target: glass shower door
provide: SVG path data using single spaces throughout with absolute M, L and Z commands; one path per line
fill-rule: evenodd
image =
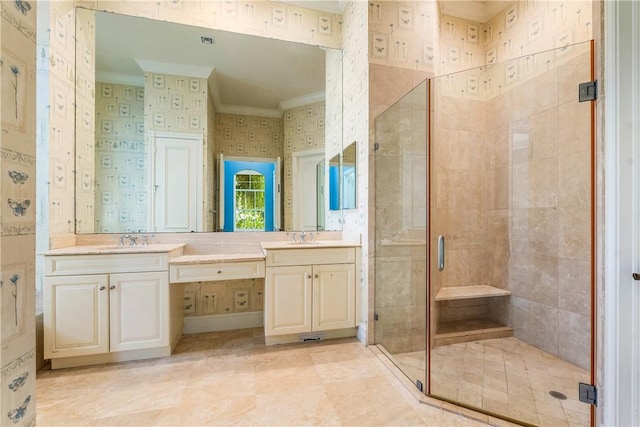
M 593 383 L 593 271 L 594 267 L 593 102 L 578 102 L 579 84 L 592 80 L 592 43 L 583 43 L 430 80 L 430 123 L 429 296 L 430 327 L 428 343 L 429 361 L 427 394 L 516 421 L 537 425 L 589 425 L 592 408 L 578 401 L 578 382 Z
M 375 344 L 422 390 L 425 383 L 426 304 L 427 168 L 427 81 L 426 80 L 376 119 L 375 184 L 375 323 Z

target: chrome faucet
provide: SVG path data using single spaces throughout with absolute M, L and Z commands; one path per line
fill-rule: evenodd
M 120 236 L 118 246 L 124 246 L 124 242 L 126 238 L 127 239 L 129 240 L 129 246 L 136 246 L 137 244 L 137 237 L 133 235 L 129 234 Z
M 300 243 L 305 243 L 305 238 L 307 234 L 305 231 L 302 231 L 299 233 L 300 237 Z

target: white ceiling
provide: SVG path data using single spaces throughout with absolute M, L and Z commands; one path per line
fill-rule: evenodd
M 325 73 L 325 52 L 322 48 L 307 45 L 171 23 L 161 21 L 102 12 L 96 12 L 96 75 L 100 81 L 143 85 L 143 67 L 148 71 L 208 78 L 216 109 L 221 112 L 238 113 L 271 117 L 281 117 L 283 103 L 289 108 L 324 99 Z M 214 45 L 209 45 L 201 43 L 201 36 L 214 38 Z
M 476 22 L 482 23 L 486 23 L 494 17 L 512 1 L 505 0 L 440 0 L 438 3 L 443 14 L 449 15 Z
M 282 3 L 314 10 L 324 12 L 342 15 L 345 9 L 348 2 L 347 0 L 277 0 L 270 0 L 272 1 Z

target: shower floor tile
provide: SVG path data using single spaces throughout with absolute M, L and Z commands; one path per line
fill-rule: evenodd
M 538 425 L 571 426 L 587 426 L 590 422 L 590 407 L 578 400 L 578 382 L 590 382 L 589 372 L 549 354 L 512 337 L 439 346 L 432 350 L 431 373 L 432 394 Z M 391 354 L 395 362 L 413 381 L 419 380 L 425 383 L 425 351 Z M 567 400 L 560 400 L 549 395 L 552 390 L 566 395 Z

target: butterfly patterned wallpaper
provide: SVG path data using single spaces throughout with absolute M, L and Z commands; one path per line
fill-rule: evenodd
M 339 145 L 334 141 L 327 141 L 327 163 L 331 156 L 342 150 L 342 140 L 346 145 L 355 142 L 357 154 L 357 171 L 356 208 L 338 211 L 328 211 L 326 218 L 327 227 L 331 227 L 336 221 L 346 238 L 355 240 L 362 239 L 359 288 L 362 292 L 359 327 L 360 340 L 366 341 L 368 309 L 369 270 L 367 261 L 369 257 L 368 237 L 369 185 L 369 63 L 368 40 L 368 2 L 353 1 L 348 4 L 343 15 L 343 108 L 342 137 Z
M 0 355 L 0 425 L 35 425 L 35 330 L 34 326 L 35 310 L 35 242 L 36 220 L 35 180 L 36 174 L 36 124 L 35 120 L 36 104 L 36 3 L 25 1 L 0 2 L 0 14 L 2 33 L 0 62 L 1 82 L 1 104 L 0 169 L 3 175 L 1 180 L 0 253 L 1 272 L 0 277 L 0 334 L 1 338 Z
M 238 313 L 259 312 L 263 311 L 264 295 L 264 280 L 258 279 L 242 279 L 229 281 L 208 281 L 190 283 L 186 284 L 184 298 L 185 316 L 203 316 Z

